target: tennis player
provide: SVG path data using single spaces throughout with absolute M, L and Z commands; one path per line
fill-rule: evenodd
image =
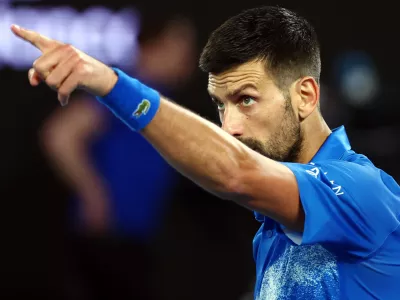
M 48 38 L 32 31 L 13 26 L 12 31 L 21 38 L 31 43 L 43 53 L 35 62 L 28 75 L 31 85 L 36 86 L 42 81 L 55 90 L 62 105 L 66 104 L 72 91 L 81 88 L 91 93 L 134 131 L 144 136 L 173 167 L 205 189 L 223 199 L 230 200 L 255 212 L 261 226 L 254 239 L 254 255 L 257 272 L 255 299 L 398 299 L 400 292 L 400 187 L 393 178 L 375 166 L 367 157 L 352 150 L 344 128 L 329 129 L 319 109 L 321 60 L 317 35 L 308 21 L 294 12 L 279 7 L 262 7 L 244 11 L 228 20 L 212 33 L 200 59 L 200 67 L 209 74 L 208 91 L 219 112 L 222 128 L 170 101 L 151 88 L 130 77 L 119 69 L 111 68 L 71 46 Z M 132 173 L 141 173 L 142 169 L 132 169 Z

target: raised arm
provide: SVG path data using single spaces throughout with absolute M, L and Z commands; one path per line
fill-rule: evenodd
M 205 189 L 223 199 L 232 200 L 241 205 L 264 214 L 294 229 L 302 230 L 303 216 L 302 209 L 300 204 L 296 180 L 292 172 L 283 165 L 267 158 L 252 150 L 214 124 L 183 108 L 163 98 L 159 109 L 153 120 L 141 132 L 145 137 L 165 158 L 173 167 Z
M 43 54 L 34 64 L 30 76 L 31 85 L 36 85 L 41 80 L 45 81 L 49 86 L 58 91 L 58 97 L 61 103 L 65 104 L 71 92 L 77 88 L 82 88 L 97 96 L 108 98 L 104 103 L 127 124 L 136 124 L 138 130 L 165 158 L 173 167 L 208 191 L 224 199 L 230 200 L 270 217 L 290 228 L 301 231 L 304 223 L 304 215 L 300 202 L 298 188 L 294 174 L 286 167 L 255 152 L 210 122 L 171 102 L 134 80 L 118 77 L 112 69 L 71 46 L 50 39 L 31 31 L 13 27 L 13 33 L 36 46 Z M 137 119 L 143 115 L 142 121 Z M 152 98 L 151 102 L 146 98 Z

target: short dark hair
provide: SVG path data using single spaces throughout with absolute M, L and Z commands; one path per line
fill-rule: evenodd
M 272 6 L 266 6 L 247 10 L 229 19 L 212 33 L 201 55 L 200 62 L 200 68 L 205 72 L 218 74 L 241 64 L 257 59 L 265 61 L 268 70 L 279 88 L 284 89 L 293 81 L 304 76 L 312 76 L 318 84 L 321 70 L 320 49 L 319 44 L 315 30 L 307 20 L 296 13 L 284 8 Z

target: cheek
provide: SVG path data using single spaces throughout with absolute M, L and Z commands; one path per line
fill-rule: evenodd
M 264 139 L 266 136 L 266 131 L 267 133 L 270 126 L 270 117 L 267 111 L 259 105 L 258 106 L 251 109 L 246 110 L 243 114 L 243 123 L 245 124 L 246 130 L 245 135 L 249 137 L 260 139 Z
M 264 104 L 260 103 L 252 112 L 250 117 L 254 119 L 258 122 L 269 126 L 273 125 L 277 113 L 280 113 L 277 109 L 276 105 L 270 104 Z
M 284 116 L 284 108 L 280 105 L 269 105 L 261 106 L 261 105 L 249 115 L 249 120 L 253 129 L 254 134 L 267 139 L 274 135 L 278 132 L 281 127 Z

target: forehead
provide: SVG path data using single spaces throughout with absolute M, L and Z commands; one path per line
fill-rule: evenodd
M 244 85 L 250 84 L 257 87 L 264 81 L 269 81 L 265 68 L 265 63 L 261 61 L 251 61 L 253 62 L 246 63 L 219 74 L 209 73 L 208 86 L 208 90 L 210 94 L 218 94 L 223 92 L 230 93 Z

